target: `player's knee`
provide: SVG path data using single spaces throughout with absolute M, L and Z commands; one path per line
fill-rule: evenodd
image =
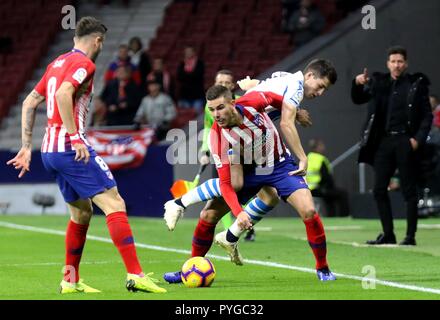
M 126 212 L 126 208 L 124 199 L 121 197 L 119 193 L 118 193 L 112 197 L 104 204 L 104 208 L 102 208 L 102 209 L 106 215 L 116 212 Z
M 79 224 L 89 224 L 91 218 L 93 213 L 91 205 L 90 208 L 83 208 L 75 210 L 72 210 L 71 215 L 72 220 L 76 223 Z
M 307 207 L 301 210 L 301 215 L 303 219 L 304 220 L 311 219 L 315 215 L 316 211 L 314 207 L 313 206 L 311 207 Z
M 279 199 L 276 195 L 275 197 L 267 198 L 269 199 L 264 199 L 264 201 L 263 201 L 266 205 L 270 207 L 274 207 L 278 205 L 279 201 Z
M 243 187 L 243 180 L 237 179 L 233 179 L 231 182 L 231 184 L 235 192 L 240 192 Z
M 216 223 L 219 221 L 219 217 L 217 215 L 213 210 L 209 210 L 203 209 L 200 214 L 200 218 L 205 221 L 211 223 Z

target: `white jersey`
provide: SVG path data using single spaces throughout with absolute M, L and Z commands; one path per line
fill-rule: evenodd
M 265 80 L 261 81 L 258 85 L 251 89 L 247 91 L 249 92 L 254 91 L 271 92 L 281 96 L 283 101 L 292 104 L 298 108 L 303 99 L 304 93 L 304 74 L 300 71 L 292 74 L 287 72 L 279 71 L 273 73 L 271 77 Z M 269 113 L 276 108 L 269 107 L 265 110 Z

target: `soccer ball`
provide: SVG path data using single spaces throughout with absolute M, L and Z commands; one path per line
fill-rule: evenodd
M 216 272 L 214 266 L 210 260 L 204 257 L 192 257 L 183 264 L 181 271 L 182 271 L 181 276 L 183 282 L 185 286 L 190 288 L 201 287 L 209 287 L 214 280 Z

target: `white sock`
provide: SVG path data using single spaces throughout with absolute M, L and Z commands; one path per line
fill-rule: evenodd
M 200 185 L 193 189 L 189 191 L 181 197 L 182 204 L 186 207 L 190 206 L 190 205 L 216 198 L 221 196 L 219 181 L 219 177 L 215 179 L 211 179 L 206 181 Z

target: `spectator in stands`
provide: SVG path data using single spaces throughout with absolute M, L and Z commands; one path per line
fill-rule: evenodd
M 138 37 L 134 37 L 129 40 L 128 48 L 129 47 L 130 62 L 138 69 L 141 79 L 141 85 L 144 87 L 146 84 L 146 79 L 147 75 L 151 72 L 151 63 L 150 58 L 146 51 L 143 48 L 142 40 Z
M 348 193 L 344 190 L 335 186 L 330 162 L 325 155 L 325 143 L 320 139 L 311 139 L 309 142 L 309 146 L 312 151 L 307 154 L 308 161 L 307 182 L 313 196 L 322 198 L 324 200 L 326 207 L 328 216 L 345 216 L 349 215 Z
M 94 106 L 93 113 L 91 119 L 91 126 L 105 126 L 106 124 L 106 116 L 107 110 L 105 102 L 99 97 L 94 98 Z
M 287 23 L 285 31 L 291 33 L 293 40 L 294 45 L 298 47 L 308 42 L 314 38 L 321 34 L 325 27 L 326 23 L 325 19 L 317 7 L 312 0 L 301 0 L 300 7 L 297 11 L 293 13 Z
M 363 104 L 369 102 L 367 117 L 363 132 L 359 157 L 359 162 L 369 163 L 374 167 L 375 177 L 374 194 L 381 220 L 383 232 L 374 240 L 367 241 L 368 245 L 396 244 L 391 205 L 387 189 L 391 178 L 396 168 L 400 169 L 401 189 L 406 202 L 407 228 L 406 236 L 400 245 L 416 245 L 415 236 L 417 230 L 418 210 L 417 180 L 420 164 L 420 152 L 427 139 L 432 123 L 433 118 L 428 98 L 430 81 L 421 73 L 410 74 L 406 72 L 408 67 L 407 52 L 405 48 L 395 45 L 388 50 L 387 65 L 389 72 L 385 73 L 375 72 L 370 80 L 366 67 L 363 73 L 356 76 L 353 80 L 351 94 L 354 104 Z
M 134 116 L 139 106 L 142 96 L 142 92 L 139 86 L 132 80 L 131 73 L 131 69 L 129 65 L 122 65 L 117 68 L 116 75 L 116 79 L 110 80 L 106 85 L 100 97 L 106 106 L 106 121 L 108 126 L 121 125 L 132 125 Z
M 111 62 L 104 76 L 105 83 L 111 80 L 116 78 L 116 71 L 119 66 L 126 65 L 130 67 L 131 71 L 131 77 L 136 84 L 141 85 L 141 77 L 139 71 L 135 65 L 131 61 L 129 53 L 129 47 L 125 44 L 120 44 L 117 57 L 115 61 Z
M 152 127 L 156 130 L 156 137 L 159 141 L 164 139 L 167 132 L 170 128 L 171 121 L 176 117 L 176 109 L 173 101 L 169 95 L 160 91 L 160 83 L 154 80 L 147 82 L 148 90 L 149 94 L 143 98 L 135 116 L 134 122 L 139 129 L 141 124 L 146 124 Z
M 179 107 L 195 109 L 198 113 L 202 113 L 205 102 L 204 85 L 204 62 L 200 59 L 198 57 L 194 48 L 189 46 L 184 49 L 184 58 L 177 69 L 177 78 L 179 85 Z
M 174 83 L 171 75 L 164 66 L 163 59 L 161 58 L 154 58 L 152 65 L 152 70 L 147 76 L 146 81 L 155 81 L 159 83 L 161 92 L 163 92 L 174 98 Z
M 300 0 L 281 0 L 282 6 L 282 22 L 281 24 L 282 30 L 287 30 L 287 23 L 290 19 L 293 13 L 299 9 L 300 4 Z

